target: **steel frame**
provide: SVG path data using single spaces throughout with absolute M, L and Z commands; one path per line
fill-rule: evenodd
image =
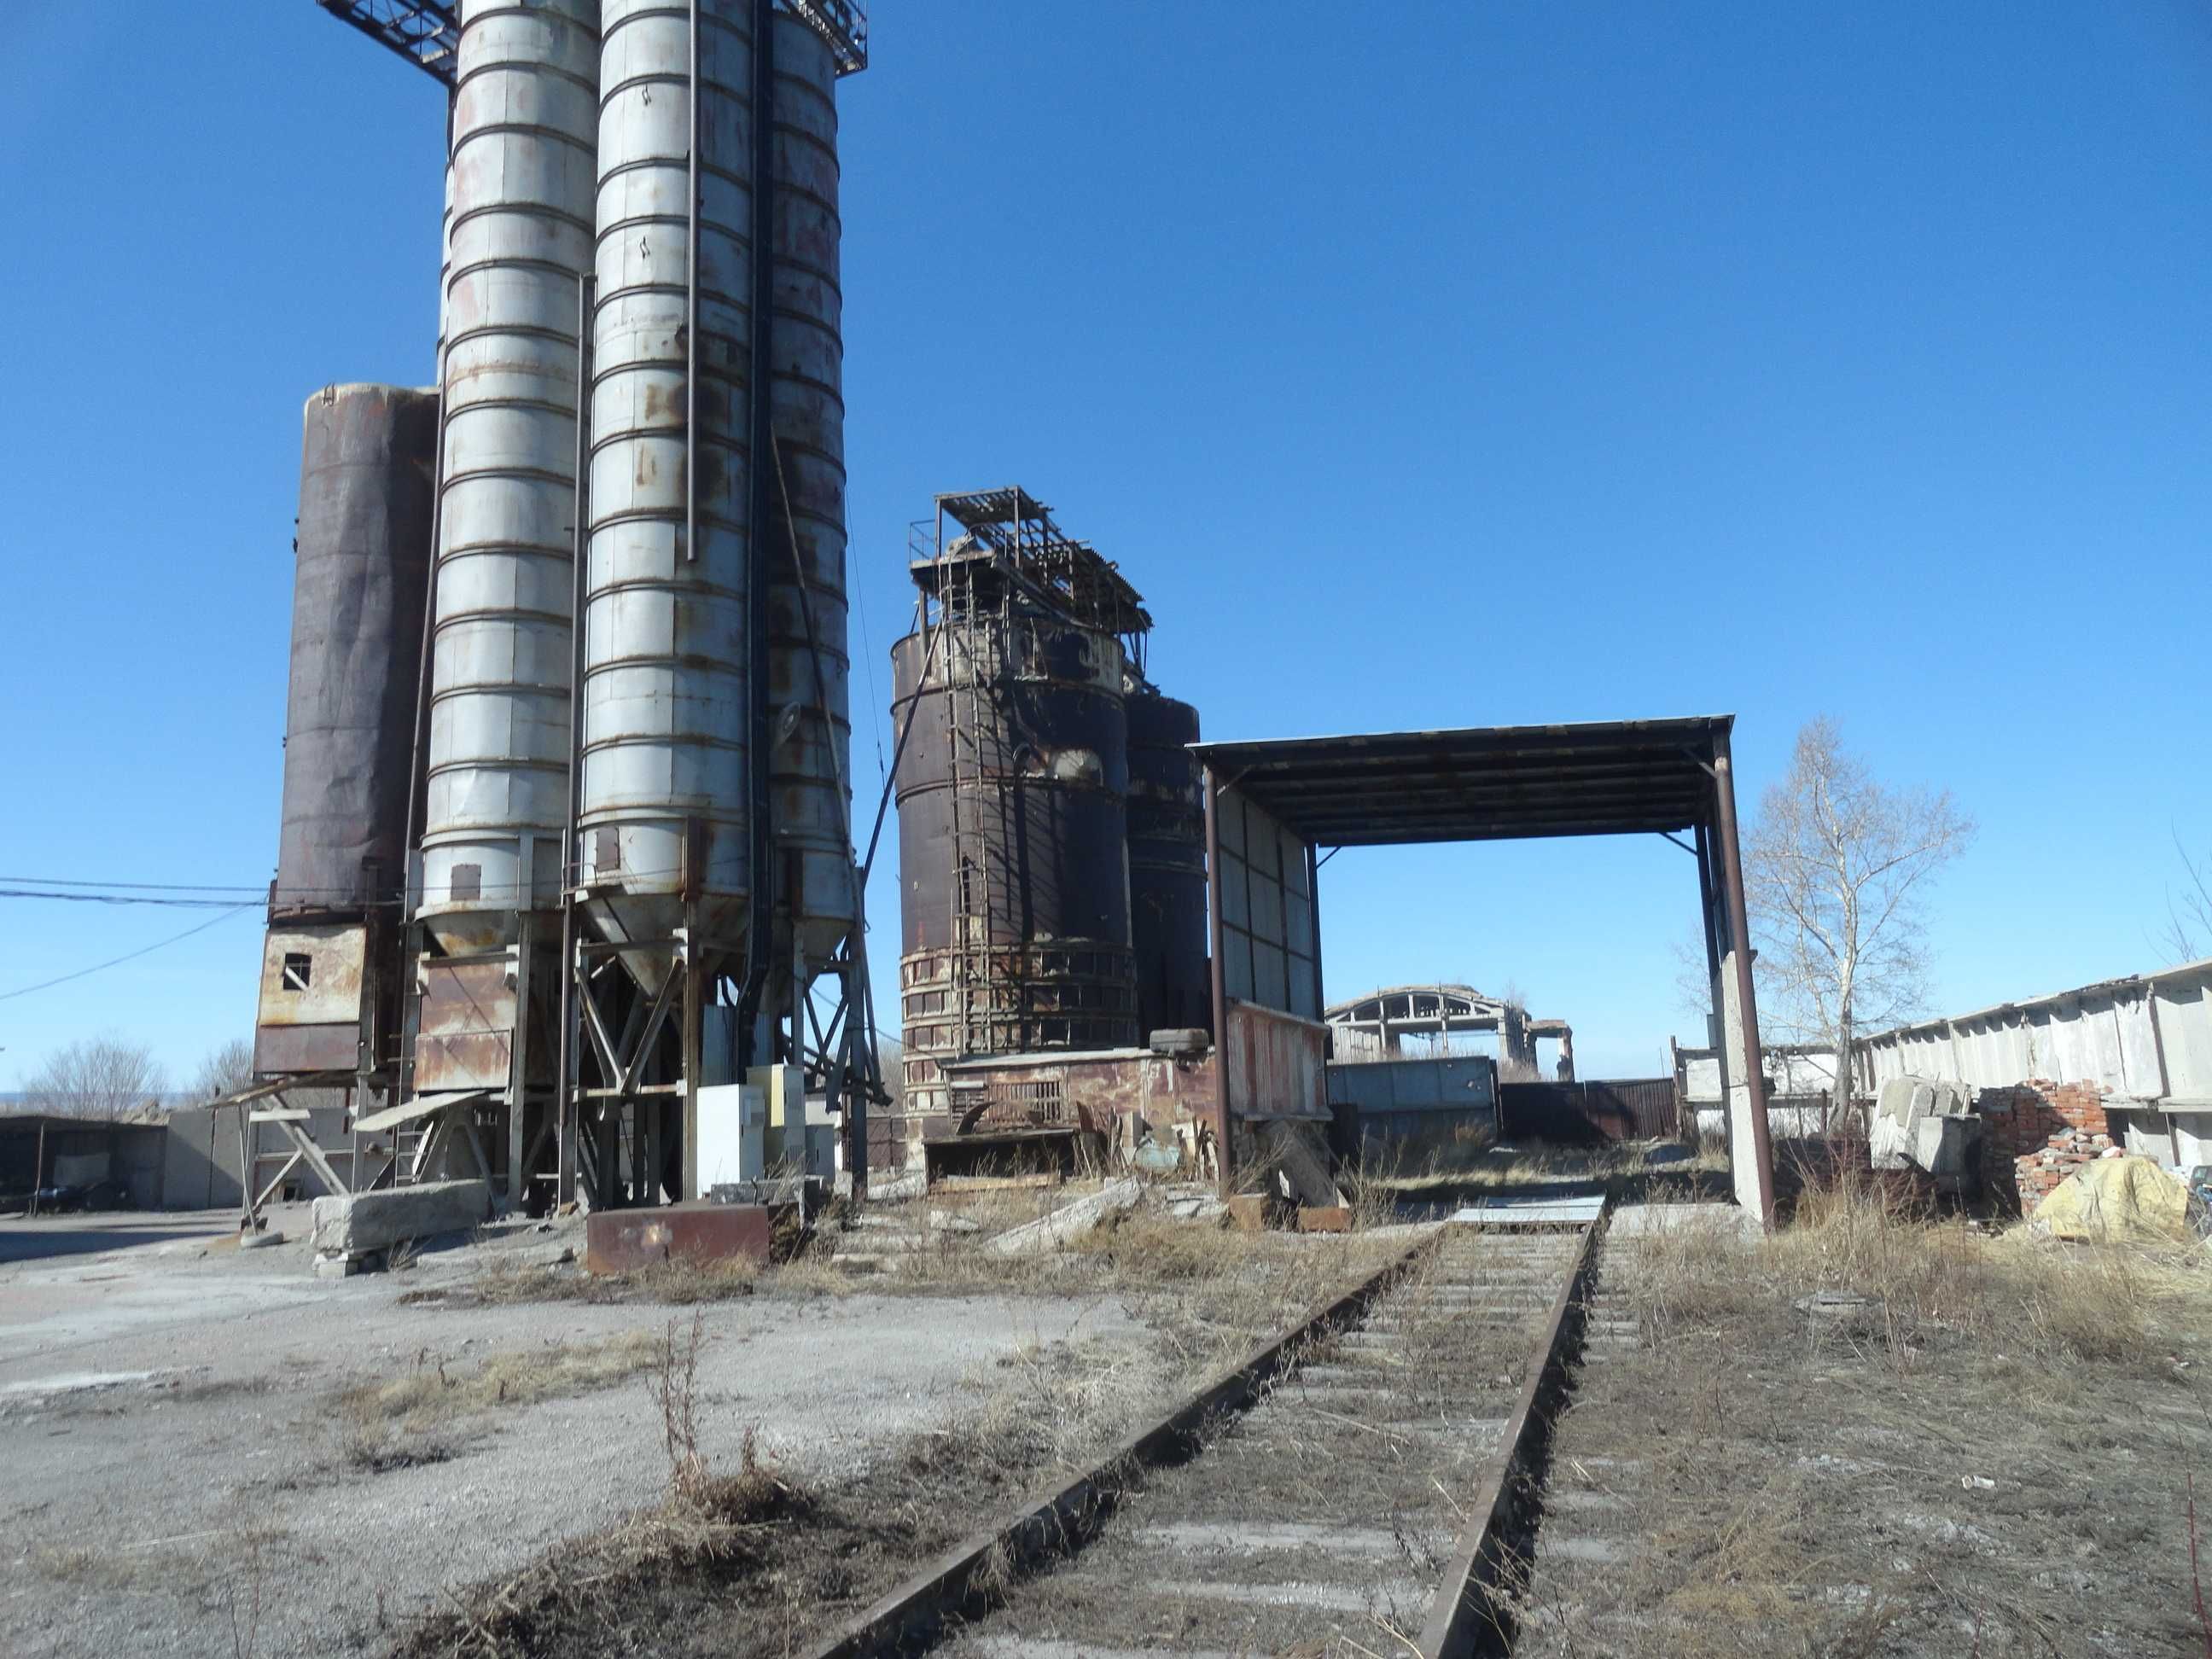
M 457 9 L 439 0 L 315 0 L 320 9 L 388 49 L 450 88 L 454 83 L 459 30 Z

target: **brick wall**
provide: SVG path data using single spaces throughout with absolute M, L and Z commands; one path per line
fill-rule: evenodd
M 2085 1082 L 2059 1085 L 2045 1080 L 2033 1080 L 2007 1088 L 1984 1090 L 1975 1098 L 1974 1109 L 1984 1121 L 1983 1154 L 1985 1186 L 1992 1199 L 2028 1213 L 2066 1176 L 2114 1144 L 2099 1085 Z

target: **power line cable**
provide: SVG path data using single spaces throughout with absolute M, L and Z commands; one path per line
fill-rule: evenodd
M 161 896 L 142 893 L 62 891 L 0 887 L 0 898 L 27 898 L 108 904 L 196 908 L 233 908 L 260 902 L 259 897 L 240 900 L 234 896 L 202 898 Z
M 39 983 L 0 994 L 1 1002 L 71 981 L 133 960 L 201 933 L 238 914 L 253 908 L 256 902 L 248 901 L 181 933 L 118 957 Z
M 161 884 L 70 878 L 58 878 L 0 874 L 0 881 L 45 887 L 114 889 L 148 891 L 215 893 L 259 896 L 265 890 L 262 885 Z

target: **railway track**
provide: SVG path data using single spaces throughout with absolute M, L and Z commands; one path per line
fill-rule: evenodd
M 1538 1228 L 1449 1224 L 1351 1292 L 1192 1395 L 1091 1471 L 983 1528 L 831 1637 L 816 1659 L 936 1652 L 962 1659 L 1115 1659 L 1126 1655 L 1459 1655 L 1504 1650 L 1487 1588 L 1504 1581 L 1520 1551 L 1521 1500 L 1581 1323 L 1597 1223 Z

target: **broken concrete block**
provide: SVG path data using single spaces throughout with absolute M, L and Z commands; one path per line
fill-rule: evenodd
M 399 1242 L 471 1229 L 486 1219 L 491 1205 L 489 1184 L 481 1180 L 430 1182 L 379 1191 L 317 1198 L 313 1202 L 311 1241 L 319 1255 L 351 1255 L 384 1249 Z
M 1231 1226 L 1239 1231 L 1257 1232 L 1267 1230 L 1279 1202 L 1271 1195 L 1264 1194 L 1241 1194 L 1231 1196 L 1226 1202 L 1226 1210 Z
M 1272 1122 L 1264 1126 L 1268 1133 L 1261 1144 L 1273 1158 L 1289 1190 L 1287 1194 L 1302 1205 L 1327 1208 L 1342 1206 L 1344 1200 L 1330 1172 L 1326 1152 L 1309 1138 L 1309 1126 L 1301 1123 Z M 1310 1133 L 1317 1139 L 1319 1131 L 1314 1127 Z
M 331 1254 L 318 1253 L 314 1258 L 313 1273 L 319 1279 L 343 1279 L 353 1276 L 365 1270 L 369 1263 L 365 1256 L 349 1254 Z
M 1108 1183 L 1097 1193 L 1075 1201 L 1036 1221 L 1015 1227 L 987 1241 L 983 1248 L 994 1255 L 1015 1255 L 1058 1248 L 1076 1238 L 1109 1216 L 1129 1209 L 1138 1202 L 1140 1188 L 1137 1179 L 1130 1177 Z

